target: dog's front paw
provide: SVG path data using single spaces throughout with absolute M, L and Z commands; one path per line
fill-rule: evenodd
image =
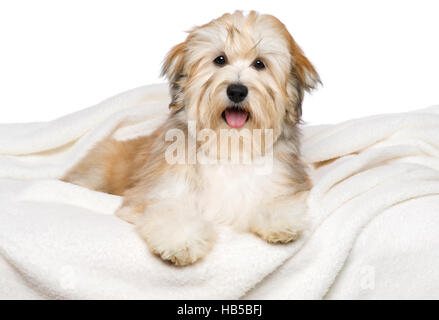
M 306 216 L 307 207 L 303 201 L 292 201 L 282 205 L 277 205 L 272 208 L 267 208 L 258 211 L 251 217 L 250 224 L 250 231 L 251 231 L 263 239 L 270 243 L 286 243 L 297 240 L 304 230 L 306 229 L 308 224 Z
M 199 217 L 193 216 L 189 216 L 183 213 L 184 208 L 181 212 L 171 212 L 168 210 L 154 210 L 150 212 L 147 210 L 143 218 L 136 222 L 139 235 L 145 240 L 152 252 L 158 255 L 164 260 L 170 261 L 176 265 L 183 266 L 192 264 L 204 257 L 211 248 L 214 242 L 216 235 L 213 226 L 208 222 Z
M 270 243 L 288 243 L 297 239 L 301 235 L 302 230 L 295 225 L 287 225 L 279 226 L 271 224 L 266 224 L 264 227 L 256 228 L 252 231 L 257 235 L 263 239 Z

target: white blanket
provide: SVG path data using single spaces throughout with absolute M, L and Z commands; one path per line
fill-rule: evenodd
M 150 132 L 166 117 L 168 96 L 165 84 L 138 88 L 112 98 L 92 107 L 50 122 L 0 125 L 0 298 L 42 298 L 97 299 L 101 298 L 168 299 L 303 298 L 307 299 L 340 298 L 439 298 L 439 138 L 439 106 L 410 113 L 383 115 L 354 120 L 336 125 L 303 126 L 303 155 L 310 168 L 314 185 L 308 200 L 313 224 L 312 230 L 298 241 L 288 245 L 270 245 L 250 234 L 239 234 L 222 227 L 217 244 L 206 258 L 192 266 L 180 268 L 166 264 L 150 253 L 131 225 L 115 217 L 113 213 L 120 203 L 120 197 L 92 191 L 57 180 L 99 140 L 109 134 L 125 139 Z

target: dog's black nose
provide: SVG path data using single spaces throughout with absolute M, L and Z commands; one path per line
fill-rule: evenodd
M 244 100 L 248 93 L 248 90 L 246 86 L 238 84 L 231 84 L 233 85 L 229 85 L 227 89 L 227 94 L 230 100 L 236 103 L 238 103 Z

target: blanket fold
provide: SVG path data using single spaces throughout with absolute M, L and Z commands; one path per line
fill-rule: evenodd
M 298 242 L 282 246 L 270 245 L 250 234 L 238 234 L 224 227 L 220 229 L 218 242 L 206 258 L 192 266 L 180 268 L 169 265 L 152 255 L 130 225 L 112 215 L 121 202 L 120 197 L 93 191 L 57 180 L 89 151 L 96 142 L 111 134 L 117 139 L 123 140 L 150 133 L 166 118 L 169 99 L 167 85 L 154 85 L 133 89 L 86 109 L 49 122 L 0 125 L 0 278 L 0 298 L 117 299 L 249 299 L 426 298 L 439 298 L 439 255 L 435 254 L 439 239 L 439 107 L 432 107 L 408 113 L 380 115 L 347 121 L 336 125 L 303 126 L 302 155 L 308 164 L 313 186 L 308 198 L 312 228 Z

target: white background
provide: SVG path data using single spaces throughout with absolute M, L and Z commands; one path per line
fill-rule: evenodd
M 130 1 L 97 1 L 1 0 L 0 5 L 0 122 L 46 121 L 85 108 L 122 91 L 145 84 L 164 82 L 159 77 L 160 63 L 171 46 L 185 39 L 185 31 L 195 25 L 205 23 L 223 13 L 241 9 L 273 14 L 285 23 L 296 40 L 320 73 L 324 86 L 304 100 L 304 120 L 309 123 L 329 123 L 371 114 L 413 110 L 439 103 L 439 1 L 291 1 L 256 0 L 246 1 L 207 0 L 201 1 Z

